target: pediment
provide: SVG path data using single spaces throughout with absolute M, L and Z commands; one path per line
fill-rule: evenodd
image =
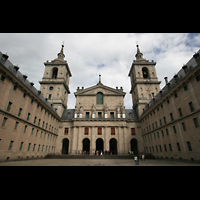
M 102 92 L 104 95 L 111 96 L 122 96 L 124 97 L 126 93 L 122 91 L 124 90 L 122 89 L 115 89 L 104 85 L 100 82 L 96 85 L 88 88 L 82 89 L 78 89 L 77 92 L 74 93 L 76 97 L 77 96 L 95 96 L 98 92 Z

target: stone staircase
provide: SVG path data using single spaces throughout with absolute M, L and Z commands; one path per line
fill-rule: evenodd
M 133 156 L 127 155 L 71 155 L 63 154 L 59 155 L 53 154 L 48 154 L 43 158 L 46 159 L 133 159 Z

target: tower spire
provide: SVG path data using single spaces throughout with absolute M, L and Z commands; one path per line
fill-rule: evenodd
M 136 59 L 136 61 L 147 61 L 147 60 L 143 58 L 143 55 L 140 51 L 138 43 L 136 46 L 137 48 L 137 54 L 135 55 Z
M 60 53 L 56 54 L 58 55 L 58 58 L 56 59 L 64 60 L 65 55 L 64 55 L 63 51 L 64 45 L 64 43 L 61 48 Z

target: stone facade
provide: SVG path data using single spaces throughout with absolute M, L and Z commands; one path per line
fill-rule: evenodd
M 97 85 L 87 88 L 78 88 L 74 94 L 76 98 L 76 105 L 74 109 L 67 109 L 68 94 L 70 94 L 69 85 L 71 74 L 68 63 L 64 59 L 63 45 L 58 55 L 58 57 L 50 62 L 45 62 L 44 76 L 40 82 L 41 86 L 40 91 L 35 88 L 33 83 L 28 82 L 26 75 L 21 74 L 18 66 L 14 66 L 8 59 L 8 55 L 0 53 L 0 155 L 0 160 L 3 161 L 7 159 L 22 159 L 42 157 L 49 153 L 62 154 L 81 154 L 83 151 L 93 155 L 95 151 L 112 151 L 112 154 L 127 154 L 130 149 L 136 154 L 141 153 L 151 153 L 158 157 L 184 159 L 189 159 L 200 160 L 200 150 L 199 146 L 200 142 L 200 111 L 200 60 L 199 51 L 192 58 L 168 83 L 166 78 L 166 86 L 160 91 L 160 82 L 157 77 L 154 61 L 149 61 L 144 58 L 137 44 L 137 49 L 136 60 L 133 61 L 129 74 L 131 82 L 131 92 L 133 103 L 133 109 L 125 109 L 124 101 L 125 93 L 122 87 L 118 88 L 112 88 L 105 85 L 101 82 L 101 76 Z

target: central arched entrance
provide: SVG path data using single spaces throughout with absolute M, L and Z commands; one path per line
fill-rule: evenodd
M 110 151 L 111 153 L 111 150 L 113 155 L 117 155 L 117 140 L 114 138 L 110 139 L 110 143 L 109 141 L 110 147 Z
M 62 142 L 62 154 L 68 154 L 69 144 L 69 140 L 66 138 L 64 138 Z
M 134 153 L 134 155 L 138 155 L 138 153 L 137 140 L 135 139 L 131 139 L 130 144 L 131 142 L 131 151 L 135 152 Z
M 103 151 L 104 149 L 103 139 L 99 138 L 96 140 L 96 151 Z
M 82 141 L 83 145 L 83 152 L 86 151 L 86 153 L 90 152 L 90 140 L 87 138 L 83 139 L 83 143 Z

